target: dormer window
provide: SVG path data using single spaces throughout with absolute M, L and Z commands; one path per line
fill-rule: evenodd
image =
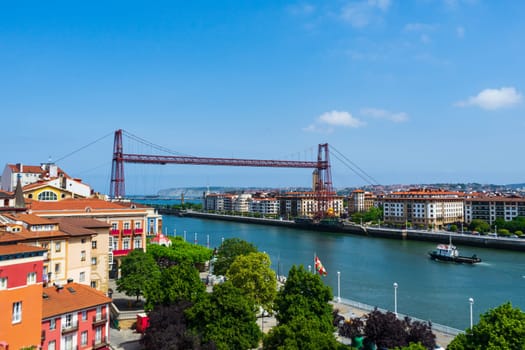
M 42 191 L 38 196 L 38 200 L 41 201 L 57 201 L 57 196 L 54 192 L 50 191 Z

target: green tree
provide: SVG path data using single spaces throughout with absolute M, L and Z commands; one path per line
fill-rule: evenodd
M 490 226 L 486 221 L 479 219 L 473 219 L 469 225 L 469 229 L 472 231 L 477 231 L 482 233 L 491 231 L 490 230 Z
M 141 250 L 132 250 L 129 254 L 122 259 L 121 267 L 121 278 L 117 280 L 117 290 L 124 293 L 129 296 L 136 296 L 138 302 L 140 296 L 141 296 L 149 285 L 156 282 L 160 277 L 160 270 L 153 257 L 145 253 Z
M 188 262 L 194 264 L 203 263 L 211 259 L 213 251 L 210 249 L 203 246 L 186 242 L 180 237 L 170 237 L 172 244 L 170 247 L 153 244 L 149 244 L 147 247 L 147 254 L 152 256 L 160 267 L 167 267 L 184 262 Z
M 186 314 L 191 327 L 199 336 L 204 342 L 212 342 L 221 350 L 242 350 L 256 348 L 261 338 L 261 332 L 256 323 L 256 319 L 253 309 L 253 303 L 237 288 L 229 281 L 226 282 L 215 286 L 212 293 L 204 295 Z
M 252 244 L 246 241 L 242 240 L 238 238 L 231 238 L 223 240 L 224 241 L 219 248 L 216 260 L 214 264 L 213 269 L 214 274 L 219 275 L 225 275 L 230 266 L 233 262 L 237 256 L 257 252 L 257 248 Z
M 260 306 L 267 310 L 272 310 L 275 297 L 277 293 L 277 284 L 275 272 L 271 268 L 271 261 L 267 253 L 256 252 L 238 256 L 230 266 L 226 274 L 227 279 L 236 287 L 240 289 L 244 294 L 251 299 L 256 306 Z
M 425 350 L 429 349 L 420 343 L 412 343 L 407 346 L 399 348 L 395 348 L 395 350 Z
M 508 350 L 525 349 L 525 313 L 518 308 L 513 308 L 510 303 L 505 303 L 496 308 L 490 310 L 481 316 L 479 322 L 471 329 L 467 329 L 465 333 L 457 335 L 447 347 L 448 350 Z
M 156 305 L 169 305 L 184 300 L 191 302 L 195 302 L 202 298 L 206 292 L 204 284 L 200 279 L 199 273 L 195 267 L 188 263 L 183 263 L 162 269 L 160 277 L 152 281 L 152 283 L 148 284 L 144 292 L 146 300 L 145 309 L 150 310 Z

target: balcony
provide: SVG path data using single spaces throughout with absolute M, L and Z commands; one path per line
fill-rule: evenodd
M 109 343 L 106 337 L 107 336 L 103 336 L 99 339 L 93 339 L 92 344 L 92 349 L 100 349 L 105 347 L 109 345 Z
M 101 315 L 97 315 L 92 317 L 92 323 L 94 327 L 97 326 L 103 325 L 104 324 L 108 321 L 107 316 L 108 315 L 102 314 Z
M 128 255 L 128 253 L 132 250 L 130 249 L 123 249 L 121 250 L 113 250 L 112 252 L 114 257 L 124 256 Z
M 132 230 L 130 229 L 124 229 L 122 231 L 124 236 L 125 235 L 130 235 L 132 234 Z
M 134 234 L 137 235 L 141 235 L 143 233 L 143 229 L 141 228 L 135 228 L 134 230 Z
M 110 232 L 111 235 L 115 235 L 118 236 L 120 232 L 120 230 L 116 229 L 111 229 Z
M 72 332 L 76 332 L 78 329 L 78 322 L 76 321 L 71 321 L 73 322 L 66 323 L 62 325 L 61 330 L 62 334 L 70 333 Z

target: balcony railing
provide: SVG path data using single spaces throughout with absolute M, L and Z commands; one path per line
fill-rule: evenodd
M 143 232 L 143 228 L 135 228 L 134 230 L 134 234 L 139 235 L 141 235 Z
M 130 229 L 123 229 L 123 231 L 122 231 L 124 235 L 130 235 L 132 234 L 132 230 Z
M 76 331 L 78 330 L 78 322 L 76 321 L 72 321 L 68 324 L 62 324 L 61 328 L 62 334 L 63 334 Z
M 98 349 L 106 346 L 109 345 L 109 344 L 105 335 L 98 339 L 93 339 L 92 344 L 92 349 Z
M 120 230 L 116 229 L 111 229 L 110 232 L 111 235 L 116 235 L 118 236 L 120 232 Z
M 107 322 L 107 315 L 103 314 L 99 314 L 101 315 L 97 315 L 93 316 L 93 326 L 96 326 Z
M 113 250 L 112 252 L 114 257 L 122 256 L 126 256 L 131 250 L 132 249 L 124 249 L 120 250 Z

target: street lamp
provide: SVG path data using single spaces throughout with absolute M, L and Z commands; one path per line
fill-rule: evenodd
M 398 283 L 396 282 L 393 283 L 394 291 L 394 312 L 397 319 L 397 293 Z
M 338 297 L 337 299 L 339 303 L 341 302 L 340 293 L 340 271 L 337 271 L 338 285 Z
M 473 325 L 473 308 L 474 300 L 471 296 L 469 299 L 470 309 L 470 329 L 472 329 Z

